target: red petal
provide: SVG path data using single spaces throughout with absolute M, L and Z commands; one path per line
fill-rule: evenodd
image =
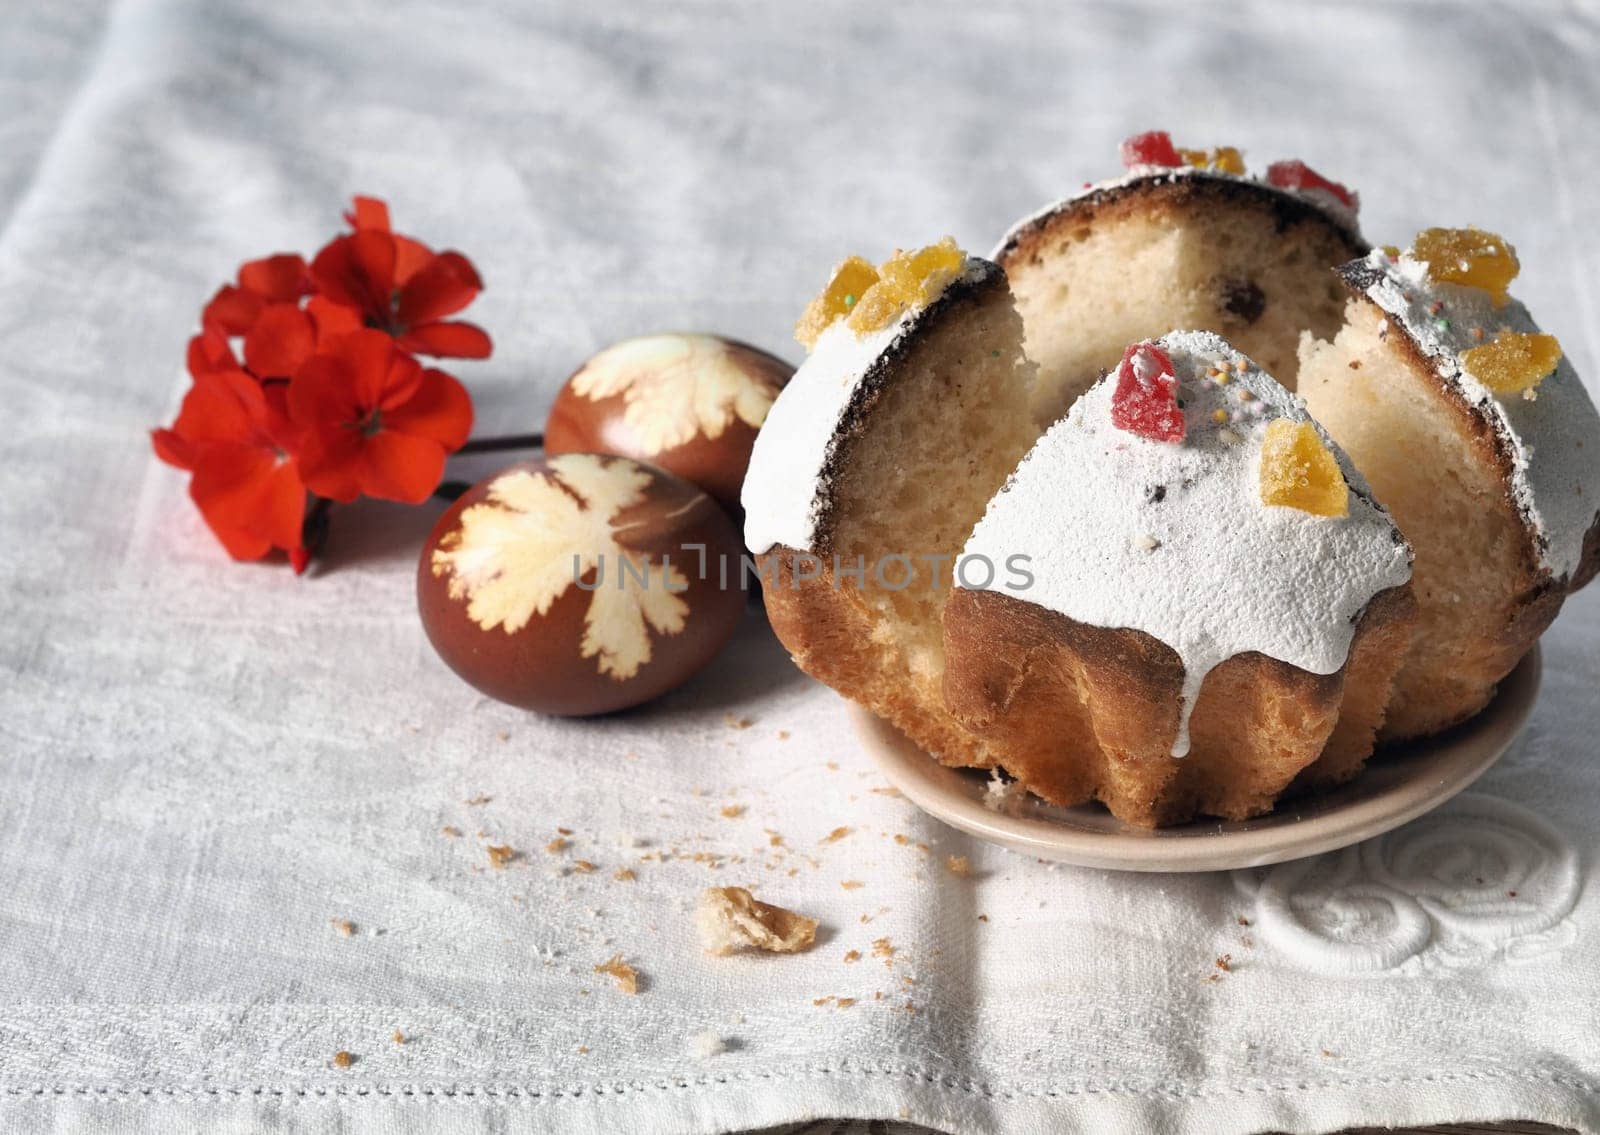
M 252 326 L 261 311 L 263 303 L 260 298 L 238 287 L 227 285 L 219 290 L 202 311 L 202 326 L 208 329 L 216 329 L 227 335 L 242 335 Z
M 390 231 L 390 219 L 387 205 L 382 199 L 357 195 L 353 198 L 351 211 L 344 213 L 344 219 L 356 230 L 372 229 L 386 232 Z
M 333 339 L 362 329 L 364 325 L 362 314 L 358 309 L 340 304 L 321 296 L 313 296 L 308 302 L 306 310 L 313 320 L 319 344 L 328 342 Z
M 395 287 L 396 248 L 394 238 L 386 232 L 372 229 L 362 229 L 351 235 L 337 238 L 318 252 L 310 267 L 313 285 L 333 302 L 356 308 L 369 318 L 386 323 L 390 313 L 390 300 Z
M 402 286 L 411 279 L 434 258 L 435 254 L 428 246 L 412 238 L 395 233 L 397 253 L 395 273 L 396 284 Z
M 363 447 L 362 478 L 364 491 L 370 496 L 409 503 L 419 503 L 425 500 L 438 485 L 443 473 L 446 453 L 437 442 L 385 429 L 367 439 Z
M 288 550 L 289 560 L 293 571 L 296 576 L 303 575 L 309 565 L 311 558 L 310 552 L 303 547 L 293 547 Z
M 363 492 L 362 473 L 362 453 L 367 441 L 356 429 L 342 429 L 307 435 L 298 462 L 301 479 L 310 492 L 343 503 L 354 501 Z
M 485 331 L 472 324 L 464 322 L 439 322 L 409 328 L 398 340 L 403 349 L 426 355 L 478 359 L 490 357 L 493 342 Z
M 150 431 L 152 447 L 160 460 L 179 469 L 192 470 L 194 457 L 193 449 L 183 437 L 171 429 L 157 428 Z
M 324 353 L 315 355 L 305 362 L 288 385 L 286 403 L 289 418 L 309 446 L 313 438 L 326 433 L 352 432 L 350 427 L 359 422 L 364 410 L 356 396 L 348 362 L 341 356 Z
M 392 384 L 409 385 L 417 380 L 408 366 L 414 368 L 420 366 L 415 361 L 397 351 L 394 340 L 380 330 L 364 329 L 338 339 L 328 348 L 330 353 L 344 361 L 349 371 L 352 393 L 357 404 L 366 412 L 382 406 Z
M 299 254 L 278 254 L 258 260 L 247 262 L 241 266 L 238 280 L 240 288 L 270 303 L 295 302 L 311 290 L 306 261 Z
M 244 345 L 245 362 L 251 371 L 262 378 L 291 376 L 313 352 L 316 342 L 315 326 L 310 316 L 293 303 L 274 303 L 264 309 L 255 324 L 245 336 Z
M 452 452 L 460 447 L 469 436 L 473 421 L 473 406 L 470 396 L 461 383 L 445 372 L 431 368 L 423 372 L 421 382 L 412 398 L 383 415 L 384 432 L 394 432 L 428 439 L 442 446 L 446 452 Z
M 226 334 L 215 328 L 208 328 L 190 340 L 187 355 L 187 368 L 191 376 L 197 378 L 203 374 L 224 370 L 238 370 L 240 364 L 234 355 Z
M 267 417 L 265 400 L 259 385 L 248 374 L 235 370 L 196 375 L 194 384 L 184 397 L 177 420 L 171 430 L 189 443 L 216 442 L 248 446 L 266 444 L 264 433 Z
M 401 325 L 406 327 L 435 322 L 466 307 L 482 289 L 482 282 L 471 262 L 459 252 L 447 251 L 434 257 L 401 287 L 397 307 L 397 316 Z

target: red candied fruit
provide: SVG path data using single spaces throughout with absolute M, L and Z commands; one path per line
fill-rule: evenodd
M 1330 194 L 1351 210 L 1359 210 L 1359 196 L 1340 183 L 1327 179 L 1299 160 L 1288 160 L 1272 163 L 1265 174 L 1269 184 L 1285 189 L 1308 189 L 1321 190 Z
M 1126 350 L 1117 373 L 1117 382 L 1111 399 L 1111 417 L 1113 426 L 1151 440 L 1180 443 L 1185 437 L 1184 413 L 1177 400 L 1178 384 L 1170 357 L 1158 347 L 1147 342 L 1130 345 Z
M 1125 169 L 1143 165 L 1174 167 L 1184 164 L 1167 131 L 1149 131 L 1126 139 L 1120 143 L 1120 156 Z

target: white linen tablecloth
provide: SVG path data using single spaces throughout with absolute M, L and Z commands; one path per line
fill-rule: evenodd
M 492 361 L 451 367 L 477 396 L 480 434 L 537 428 L 563 376 L 606 342 L 663 327 L 722 331 L 788 353 L 790 323 L 837 258 L 951 234 L 980 252 L 1019 214 L 1114 169 L 1120 136 L 1163 125 L 1188 144 L 1241 144 L 1256 164 L 1295 155 L 1360 189 L 1370 237 L 1402 243 L 1420 225 L 1474 223 L 1508 233 L 1526 265 L 1519 290 L 1592 380 L 1600 374 L 1594 265 L 1600 262 L 1600 20 L 1592 6 L 1338 3 L 804 3 L 569 4 L 160 0 L 26 4 L 0 9 L 0 1102 L 2 1129 L 714 1131 L 820 1116 L 903 1117 L 945 1130 L 1229 1132 L 1523 1117 L 1600 1132 L 1600 899 L 1590 881 L 1600 846 L 1600 592 L 1572 601 L 1545 641 L 1546 688 L 1527 735 L 1471 794 L 1396 833 L 1345 853 L 1259 872 L 1157 878 L 1056 868 L 971 843 L 886 793 L 852 738 L 841 700 L 797 673 L 756 616 L 709 673 L 654 706 L 600 721 L 545 720 L 487 701 L 451 677 L 427 647 L 412 606 L 414 556 L 437 510 L 366 504 L 337 512 L 328 558 L 311 576 L 227 563 L 143 433 L 176 409 L 183 347 L 200 305 L 241 259 L 281 249 L 315 251 L 353 191 L 387 196 L 401 229 L 475 257 L 489 288 L 470 314 L 497 338 Z M 818 947 L 802 956 L 708 958 L 693 940 L 691 899 L 710 883 L 741 884 L 823 919 Z M 643 975 L 635 998 L 592 969 L 615 954 Z M 522 857 L 491 870 L 487 844 L 511 844 Z M 945 870 L 946 855 L 969 856 L 970 878 Z

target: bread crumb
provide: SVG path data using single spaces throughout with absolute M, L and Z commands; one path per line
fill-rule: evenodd
M 861 953 L 857 950 L 852 949 L 844 955 L 843 960 L 847 964 L 856 962 L 862 957 Z
M 551 854 L 558 854 L 565 850 L 569 845 L 569 840 L 559 836 L 550 840 L 545 846 L 545 850 Z
M 342 1069 L 348 1069 L 354 1064 L 357 1058 L 351 1053 L 344 1050 L 340 1050 L 333 1055 L 332 1064 L 336 1067 Z
M 728 1050 L 728 1042 L 713 1030 L 707 1030 L 696 1034 L 690 1038 L 689 1048 L 691 1056 L 697 1060 L 707 1060 Z
M 718 955 L 730 954 L 743 947 L 751 947 L 768 952 L 789 953 L 802 951 L 813 944 L 818 923 L 815 919 L 755 899 L 747 889 L 740 887 L 712 887 L 702 892 L 696 918 L 702 944 L 708 952 Z
M 847 826 L 842 826 L 834 829 L 818 843 L 825 844 L 835 843 L 851 834 L 853 829 Z
M 511 862 L 517 858 L 519 853 L 510 845 L 490 845 L 486 849 L 491 865 L 497 869 L 503 869 Z
M 492 801 L 493 797 L 489 795 L 480 793 L 465 800 L 464 803 L 469 806 L 479 806 Z
M 746 810 L 745 806 L 741 804 L 731 804 L 723 806 L 720 810 L 720 813 L 723 818 L 734 819 L 743 815 Z
M 859 889 L 865 886 L 864 882 L 857 880 L 845 880 L 840 883 L 841 888 L 847 890 L 852 890 Z
M 613 880 L 621 882 L 627 882 L 634 881 L 637 877 L 635 872 L 629 868 L 624 867 L 616 870 L 612 876 Z
M 393 1033 L 391 1038 L 394 1043 L 402 1045 L 406 1043 L 408 1039 L 402 1031 L 396 1029 Z
M 572 866 L 575 871 L 585 874 L 590 873 L 596 870 L 596 865 L 588 860 L 575 860 Z
M 624 962 L 621 955 L 617 954 L 605 962 L 594 967 L 594 972 L 613 976 L 621 992 L 628 995 L 636 995 L 638 991 L 638 974 L 636 970 Z
M 356 924 L 348 920 L 334 919 L 330 919 L 330 923 L 341 936 L 348 938 L 354 936 L 357 930 Z
M 460 838 L 462 834 L 461 830 L 457 827 L 453 825 L 446 825 L 441 828 L 441 834 L 450 838 Z

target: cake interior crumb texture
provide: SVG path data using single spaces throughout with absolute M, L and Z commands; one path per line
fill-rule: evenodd
M 1040 369 L 1032 408 L 1045 426 L 1060 417 L 1099 374 L 1116 364 L 1127 344 L 1180 329 L 1215 331 L 1290 389 L 1296 389 L 1298 340 L 1302 329 L 1330 338 L 1340 325 L 1346 292 L 1330 268 L 1364 252 L 1364 248 L 1333 222 L 1308 215 L 1290 223 L 1253 189 L 1248 196 L 1228 195 L 1202 179 L 1185 179 L 1096 203 L 1096 194 L 1072 204 L 1024 235 L 1003 259 L 1027 330 L 1027 350 Z
M 1473 437 L 1462 427 L 1463 415 L 1438 381 L 1384 336 L 1388 320 L 1374 305 L 1351 299 L 1346 324 L 1330 342 L 1307 338 L 1301 350 L 1300 391 L 1310 410 L 1355 462 L 1414 549 L 1414 587 L 1420 615 L 1416 634 L 1398 675 L 1382 735 L 1402 739 L 1445 728 L 1482 708 L 1522 651 L 1522 638 L 1501 633 L 1524 597 L 1527 537 L 1494 466 L 1483 458 Z M 1464 628 L 1482 629 L 1480 634 L 1462 634 Z

